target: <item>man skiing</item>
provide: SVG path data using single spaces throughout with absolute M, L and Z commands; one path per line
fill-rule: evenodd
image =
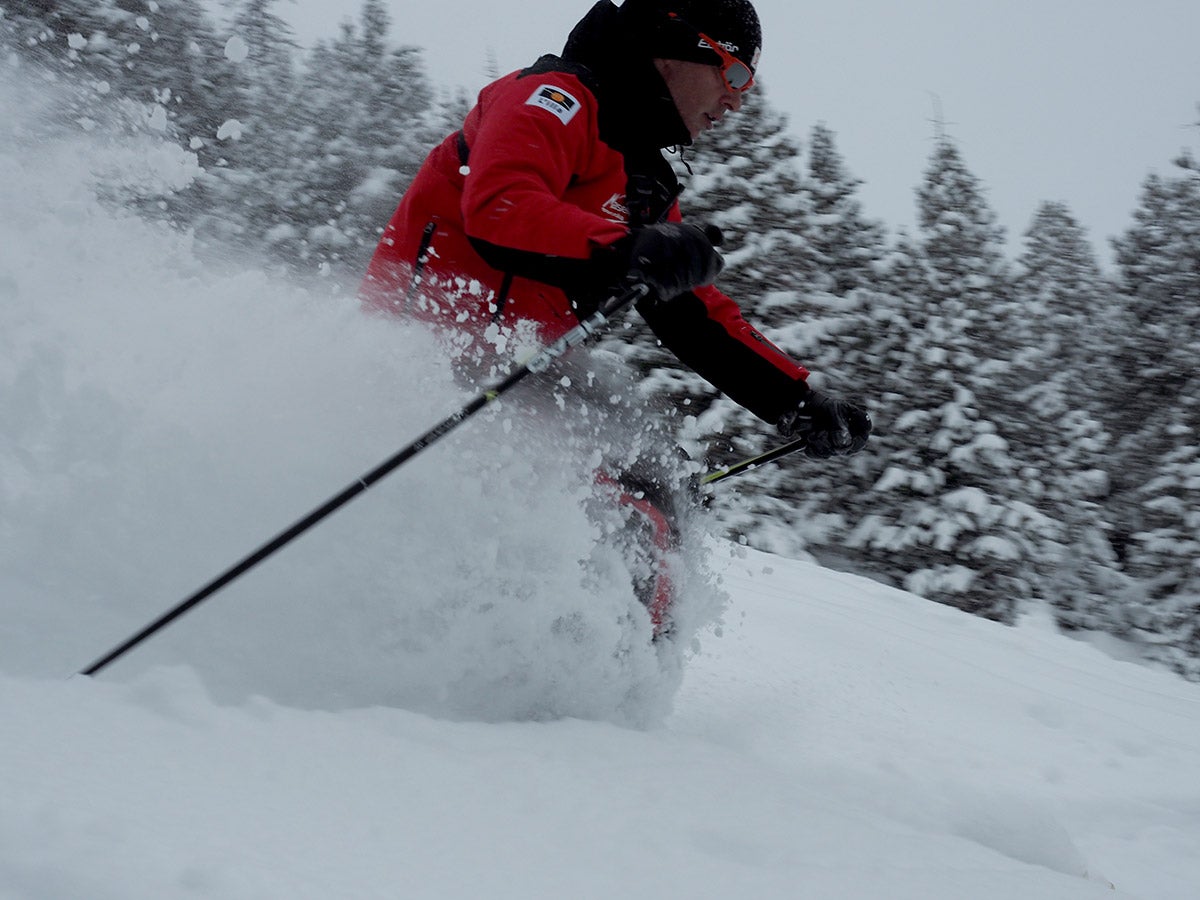
M 735 302 L 712 285 L 723 265 L 710 231 L 683 222 L 677 200 L 682 189 L 662 150 L 689 143 L 741 107 L 762 47 L 759 20 L 750 0 L 600 0 L 573 29 L 560 56 L 549 55 L 486 86 L 460 128 L 431 151 L 385 230 L 360 289 L 364 303 L 375 310 L 425 319 L 452 337 L 462 370 L 481 375 L 503 363 L 521 340 L 547 342 L 562 336 L 632 276 L 652 289 L 637 309 L 666 348 L 722 392 L 786 435 L 803 435 L 814 458 L 853 453 L 864 448 L 872 426 L 860 407 L 808 388 L 806 371 L 747 324 Z M 571 389 L 604 398 L 588 427 L 638 430 L 650 440 L 617 439 L 613 478 L 632 487 L 665 489 L 662 431 L 632 399 L 633 373 L 616 359 L 588 351 L 568 355 Z

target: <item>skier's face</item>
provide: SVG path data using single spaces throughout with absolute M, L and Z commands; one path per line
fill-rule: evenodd
M 722 66 L 670 59 L 656 59 L 655 64 L 666 83 L 679 114 L 693 139 L 719 122 L 727 112 L 740 110 L 743 97 L 741 92 L 730 89 L 722 72 Z

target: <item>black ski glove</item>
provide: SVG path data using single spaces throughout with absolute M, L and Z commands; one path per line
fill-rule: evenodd
M 702 227 L 685 223 L 665 222 L 638 228 L 631 236 L 629 271 L 631 277 L 648 285 L 661 300 L 667 300 L 696 288 L 714 282 L 725 262 L 715 248 L 721 243 L 721 231 L 713 226 Z
M 824 459 L 837 455 L 849 455 L 861 451 L 865 446 L 872 429 L 871 419 L 863 409 L 850 402 L 830 397 L 818 391 L 810 390 L 795 409 L 783 415 L 778 423 L 778 429 L 786 437 L 803 437 L 807 442 L 804 452 L 810 457 Z

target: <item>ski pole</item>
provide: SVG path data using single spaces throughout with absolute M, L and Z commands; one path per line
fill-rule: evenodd
M 637 282 L 605 301 L 598 310 L 554 342 L 546 346 L 493 387 L 482 392 L 471 401 L 285 530 L 84 669 L 79 674 L 93 676 L 123 655 L 269 557 L 393 471 L 448 434 L 479 411 L 505 394 L 528 376 L 545 370 L 571 348 L 585 341 L 603 327 L 609 319 L 650 293 L 645 283 Z
M 807 445 L 806 438 L 799 438 L 793 441 L 756 456 L 711 472 L 702 478 L 700 482 L 702 486 L 716 483 L 730 477 L 744 473 L 798 451 L 803 450 Z

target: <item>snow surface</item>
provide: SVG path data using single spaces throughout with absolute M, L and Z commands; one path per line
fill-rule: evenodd
M 1037 614 L 1008 629 L 862 579 L 692 536 L 680 573 L 686 598 L 678 639 L 653 646 L 626 574 L 596 546 L 597 528 L 582 511 L 585 464 L 509 404 L 461 430 L 95 679 L 70 675 L 464 401 L 426 335 L 360 315 L 354 303 L 313 286 L 304 291 L 257 272 L 200 265 L 188 241 L 100 204 L 101 184 L 143 197 L 193 176 L 195 162 L 155 141 L 96 129 L 84 139 L 53 134 L 0 90 L 0 755 L 0 898 L 630 898 L 1194 898 L 1200 894 L 1200 687 L 1060 636 Z

